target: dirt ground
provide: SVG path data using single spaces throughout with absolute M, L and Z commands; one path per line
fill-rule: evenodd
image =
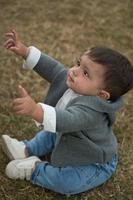
M 28 45 L 33 45 L 57 59 L 68 67 L 72 66 L 73 61 L 77 57 L 90 46 L 103 45 L 116 49 L 124 54 L 133 62 L 133 0 L 92 0 L 50 0 L 18 0 L 0 0 L 0 61 L 0 134 L 8 134 L 19 139 L 31 138 L 38 130 L 35 126 L 34 122 L 29 118 L 17 116 L 12 112 L 12 99 L 18 95 L 17 85 L 22 84 L 36 101 L 43 101 L 47 91 L 48 85 L 46 81 L 41 79 L 38 75 L 33 72 L 22 69 L 22 59 L 16 56 L 11 52 L 7 51 L 3 46 L 5 39 L 5 32 L 14 29 L 18 31 L 23 41 Z M 113 177 L 106 183 L 95 189 L 69 198 L 71 200 L 133 200 L 133 102 L 133 93 L 131 90 L 125 97 L 125 105 L 117 116 L 117 120 L 114 127 L 114 131 L 117 137 L 119 146 L 119 162 L 117 170 Z M 68 199 L 67 197 L 33 185 L 29 182 L 23 181 L 13 181 L 8 179 L 5 175 L 5 167 L 9 161 L 2 151 L 0 146 L 0 200 L 39 200 L 43 199 L 48 200 L 55 200 Z

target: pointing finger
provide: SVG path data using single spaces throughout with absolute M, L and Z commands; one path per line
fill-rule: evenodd
M 26 90 L 25 91 L 25 87 L 24 89 L 21 85 L 19 85 L 19 89 L 20 97 L 24 97 L 28 96 L 28 94 Z

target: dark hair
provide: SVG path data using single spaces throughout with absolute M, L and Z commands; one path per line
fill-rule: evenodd
M 105 69 L 105 73 L 104 80 L 105 87 L 104 89 L 110 93 L 110 100 L 115 100 L 133 88 L 133 67 L 130 62 L 125 56 L 118 52 L 109 48 L 105 47 L 94 47 L 89 50 L 90 51 L 85 52 L 86 56 L 87 54 L 91 60 L 97 63 L 102 65 Z

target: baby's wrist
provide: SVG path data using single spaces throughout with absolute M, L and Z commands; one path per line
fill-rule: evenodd
M 22 55 L 23 59 L 26 59 L 28 57 L 30 50 L 30 49 L 31 48 L 24 46 L 22 50 Z
M 41 106 L 42 105 L 36 104 L 35 108 L 31 115 L 32 118 L 38 122 L 41 123 L 43 122 L 43 110 Z

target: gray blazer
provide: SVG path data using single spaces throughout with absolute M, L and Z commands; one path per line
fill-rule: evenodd
M 93 96 L 78 96 L 78 97 L 69 102 L 66 109 L 62 110 L 55 107 L 56 113 L 56 128 L 57 136 L 56 143 L 51 155 L 51 164 L 58 167 L 87 165 L 94 163 L 99 163 L 103 164 L 112 159 L 112 156 L 117 153 L 117 142 L 112 130 L 112 126 L 115 120 L 115 114 L 118 109 L 122 106 L 122 98 L 120 98 L 114 102 L 108 102 L 97 97 Z M 55 106 L 58 101 L 67 89 L 66 81 L 67 71 L 62 64 L 57 61 L 46 54 L 42 54 L 37 64 L 34 69 L 38 74 L 51 83 L 47 96 L 44 103 Z

